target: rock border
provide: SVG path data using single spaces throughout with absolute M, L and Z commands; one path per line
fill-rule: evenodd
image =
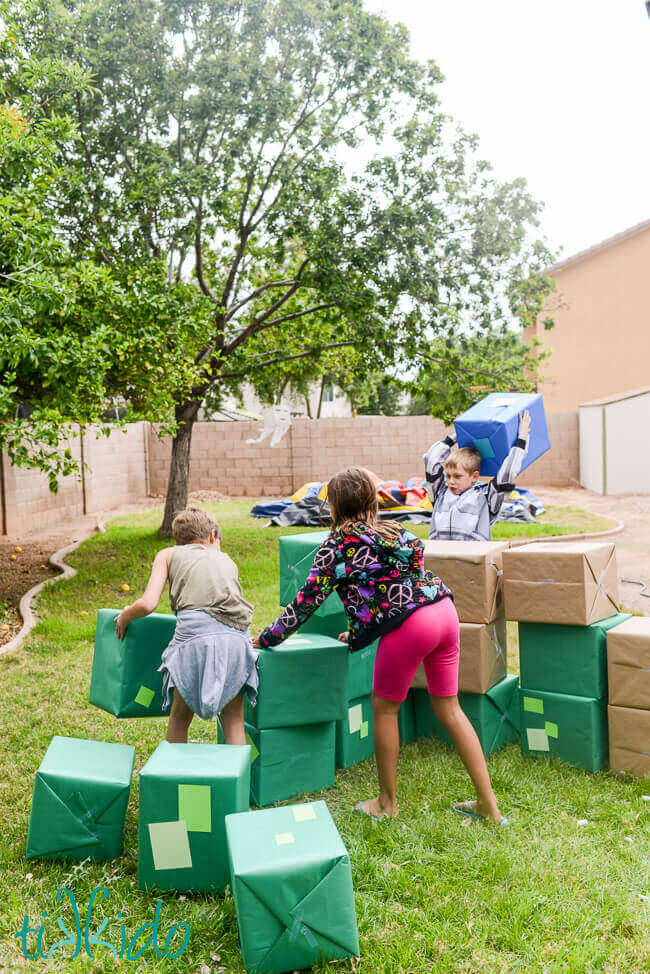
M 105 522 L 101 519 L 89 532 L 77 540 L 53 553 L 48 559 L 49 564 L 61 572 L 57 575 L 44 580 L 31 588 L 22 596 L 19 605 L 19 611 L 23 621 L 20 631 L 8 642 L 0 647 L 0 656 L 6 655 L 12 651 L 19 648 L 29 634 L 39 621 L 34 612 L 33 605 L 35 599 L 45 587 L 73 577 L 77 574 L 77 570 L 66 564 L 64 558 L 97 532 L 105 533 Z

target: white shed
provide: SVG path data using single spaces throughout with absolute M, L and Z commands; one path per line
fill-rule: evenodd
M 579 434 L 580 482 L 583 487 L 601 494 L 650 494 L 650 386 L 579 405 Z

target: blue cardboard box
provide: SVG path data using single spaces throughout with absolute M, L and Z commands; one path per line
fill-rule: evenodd
M 495 476 L 518 436 L 519 415 L 528 409 L 531 417 L 531 429 L 528 448 L 522 467 L 523 471 L 550 448 L 550 444 L 542 396 L 538 394 L 492 393 L 461 414 L 454 422 L 459 447 L 475 446 L 480 452 L 483 459 L 480 472 L 482 476 Z

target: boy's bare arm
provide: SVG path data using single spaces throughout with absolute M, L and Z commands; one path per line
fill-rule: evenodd
M 506 494 L 515 488 L 515 481 L 521 470 L 528 446 L 531 424 L 531 418 L 527 409 L 520 417 L 518 432 L 518 437 L 502 464 L 493 481 L 489 483 L 487 490 L 487 499 L 491 521 L 495 519 L 501 507 Z
M 155 556 L 150 577 L 143 595 L 119 614 L 115 620 L 116 632 L 119 638 L 123 639 L 128 625 L 134 619 L 143 617 L 155 611 L 158 605 L 168 577 L 169 556 L 173 548 L 166 548 L 158 552 Z

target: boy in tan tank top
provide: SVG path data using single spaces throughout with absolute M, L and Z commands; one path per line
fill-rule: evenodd
M 155 556 L 149 581 L 142 597 L 124 609 L 116 619 L 116 634 L 122 639 L 130 622 L 155 611 L 165 586 L 169 582 L 170 604 L 178 619 L 174 637 L 162 655 L 163 695 L 168 706 L 174 689 L 166 737 L 168 742 L 187 743 L 189 726 L 195 713 L 207 720 L 219 713 L 227 744 L 245 744 L 243 709 L 245 691 L 254 707 L 258 685 L 256 664 L 257 655 L 253 649 L 249 631 L 254 607 L 243 596 L 235 562 L 221 548 L 221 529 L 216 520 L 203 510 L 189 509 L 177 514 L 171 527 L 176 545 L 161 550 Z

